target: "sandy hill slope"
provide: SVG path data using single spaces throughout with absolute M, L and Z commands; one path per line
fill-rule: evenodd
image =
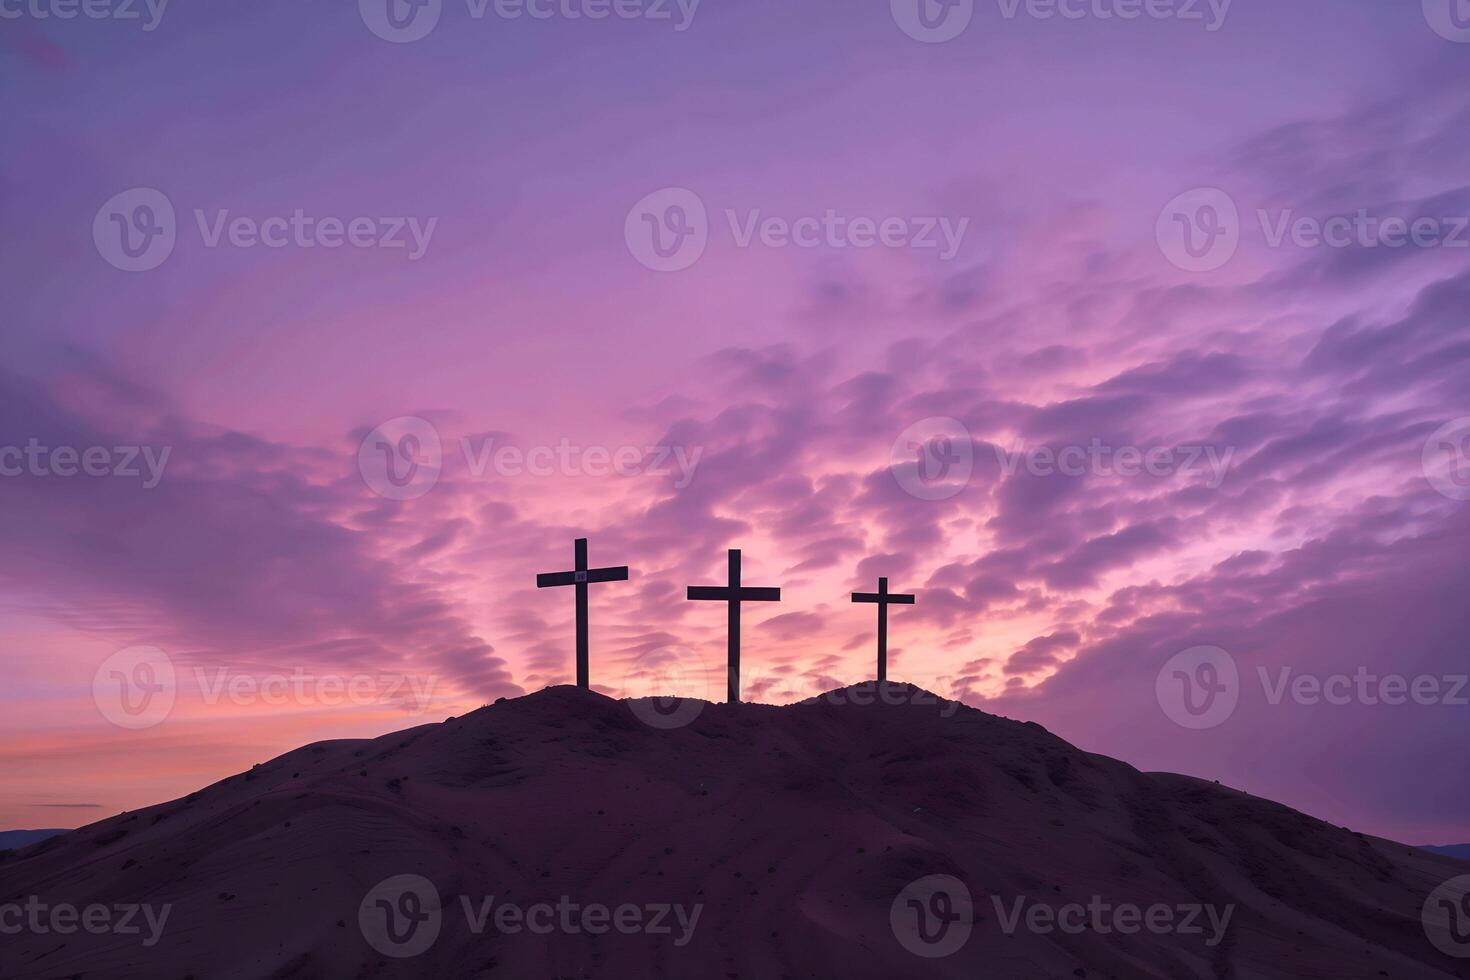
M 886 705 L 853 688 L 790 707 L 683 704 L 698 717 L 667 729 L 655 705 L 558 687 L 380 738 L 312 744 L 173 802 L 116 817 L 0 858 L 0 929 L 18 918 L 4 907 L 34 905 L 22 930 L 0 935 L 0 978 L 511 978 L 678 978 L 682 980 L 941 977 L 980 980 L 1095 978 L 1327 978 L 1470 979 L 1470 961 L 1438 949 L 1420 917 L 1434 891 L 1466 870 L 1463 863 L 1324 824 L 1285 807 L 1189 777 L 1149 773 L 1074 748 L 1041 728 L 940 701 L 909 687 L 889 685 Z

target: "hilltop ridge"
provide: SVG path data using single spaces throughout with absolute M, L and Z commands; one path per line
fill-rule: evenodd
M 1470 964 L 1443 955 L 1426 938 L 1419 914 L 1427 896 L 1463 864 L 1319 822 L 1288 808 L 1192 777 L 1151 773 L 1075 748 L 1036 724 L 1003 719 L 905 685 L 853 685 L 786 707 L 651 698 L 628 700 L 557 686 L 384 737 L 312 743 L 172 802 L 112 818 L 0 858 L 0 905 L 34 895 L 54 903 L 168 903 L 173 909 L 154 946 L 84 933 L 10 936 L 0 949 L 0 975 L 10 977 L 453 977 L 1022 978 L 1395 978 L 1429 980 L 1470 977 Z M 465 913 L 493 905 L 573 904 L 682 910 L 683 925 L 670 934 L 511 933 Z M 371 925 L 398 907 L 374 891 L 411 878 L 432 885 L 437 929 L 428 946 L 406 957 Z M 962 882 L 969 901 L 933 904 L 971 918 L 962 944 L 934 958 L 903 917 L 932 899 L 931 880 Z M 1173 909 L 1168 931 L 1041 928 L 1046 914 L 1087 909 Z

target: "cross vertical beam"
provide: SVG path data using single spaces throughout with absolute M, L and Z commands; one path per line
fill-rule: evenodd
M 749 601 L 780 601 L 780 587 L 750 587 L 742 585 L 741 554 L 740 549 L 729 549 L 728 554 L 728 585 L 723 587 L 707 586 L 688 586 L 687 599 L 693 600 L 724 601 L 728 603 L 727 614 L 727 699 L 729 703 L 739 703 L 741 699 L 740 667 L 741 619 L 741 603 Z
M 739 655 L 741 639 L 741 601 L 736 597 L 727 604 L 727 702 L 737 703 L 741 700 L 740 668 Z M 738 595 L 741 585 L 741 552 L 737 548 L 728 551 L 728 570 L 727 577 L 730 589 Z
M 575 596 L 576 664 L 577 686 L 584 689 L 590 689 L 589 589 L 585 574 L 588 570 L 588 544 L 586 538 L 579 538 L 574 540 L 574 570 L 578 573 L 574 588 Z
M 878 605 L 877 677 L 880 684 L 887 681 L 888 639 L 888 606 L 892 604 L 915 604 L 915 596 L 911 594 L 892 593 L 888 591 L 888 577 L 879 577 L 879 591 L 875 593 L 852 593 L 851 600 L 856 603 L 873 603 Z
M 588 550 L 586 537 L 574 540 L 574 568 L 569 571 L 537 574 L 537 588 L 574 586 L 576 622 L 576 663 L 577 687 L 590 689 L 590 671 L 589 584 L 627 580 L 629 576 L 628 566 L 619 566 L 593 569 L 588 567 Z

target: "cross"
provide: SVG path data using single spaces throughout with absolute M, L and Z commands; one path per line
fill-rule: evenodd
M 728 666 L 727 681 L 727 700 L 731 703 L 740 703 L 740 666 L 739 662 L 740 640 L 741 603 L 745 601 L 781 601 L 780 588 L 762 587 L 741 587 L 741 550 L 731 548 L 728 553 L 728 586 L 722 587 L 708 586 L 688 586 L 686 599 L 724 601 L 728 603 L 727 659 Z
M 887 647 L 888 605 L 893 604 L 915 604 L 915 596 L 911 594 L 888 593 L 888 577 L 879 577 L 879 591 L 875 593 L 852 593 L 852 601 L 856 603 L 876 603 L 878 607 L 878 671 L 877 678 L 880 683 L 887 681 Z
M 570 571 L 537 574 L 537 588 L 544 588 L 574 585 L 576 604 L 576 652 L 577 686 L 586 689 L 590 687 L 588 593 L 588 584 L 628 580 L 630 570 L 625 566 L 588 569 L 587 538 L 579 538 L 574 541 L 575 569 Z

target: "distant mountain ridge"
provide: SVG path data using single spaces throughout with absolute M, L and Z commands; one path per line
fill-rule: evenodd
M 1424 846 L 1420 849 L 1470 862 L 1470 844 L 1456 844 L 1458 845 Z
M 63 829 L 39 829 L 37 830 L 24 830 L 0 831 L 0 851 L 21 848 L 69 832 Z
M 904 685 L 888 685 L 878 700 L 866 684 L 793 705 L 715 704 L 675 699 L 619 700 L 560 686 L 382 737 L 313 743 L 172 802 L 119 815 L 22 851 L 0 853 L 0 902 L 113 908 L 143 930 L 135 935 L 25 931 L 0 940 L 0 977 L 24 980 L 79 976 L 126 980 L 226 976 L 240 980 L 596 978 L 837 978 L 866 980 L 1470 980 L 1470 960 L 1437 949 L 1421 916 L 1429 898 L 1466 868 L 1444 856 L 1354 832 L 1202 779 L 1148 772 L 1076 748 L 1037 725 L 996 717 Z M 601 910 L 601 932 L 591 922 L 562 909 Z M 611 910 L 634 928 L 607 929 Z M 543 909 L 547 932 L 527 927 Z

